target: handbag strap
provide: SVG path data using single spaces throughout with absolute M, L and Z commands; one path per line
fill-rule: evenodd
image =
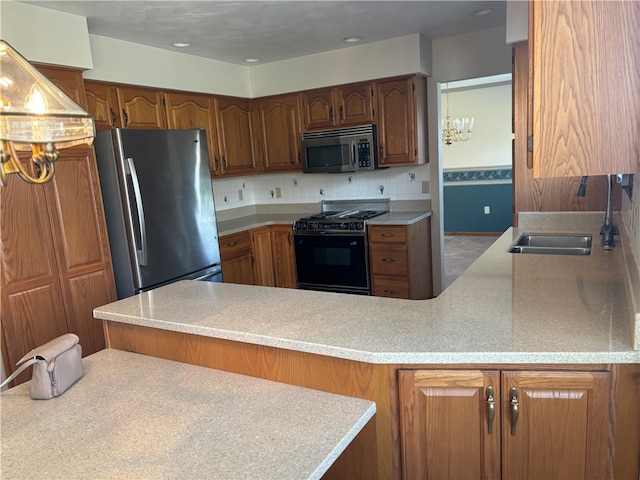
M 39 361 L 40 360 L 34 357 L 26 361 L 19 366 L 16 371 L 13 372 L 5 381 L 0 384 L 0 388 L 2 388 L 14 379 L 25 370 L 25 369 Z

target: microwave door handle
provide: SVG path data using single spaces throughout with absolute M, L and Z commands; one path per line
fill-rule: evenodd
M 351 144 L 351 162 L 354 169 L 355 171 L 357 163 L 356 150 L 356 143 L 354 139 Z

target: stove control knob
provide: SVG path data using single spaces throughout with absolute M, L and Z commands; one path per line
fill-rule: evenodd
M 349 224 L 347 223 L 340 223 L 339 225 L 339 229 L 341 230 L 345 230 L 349 228 Z
M 362 231 L 364 228 L 364 222 L 356 222 L 356 224 L 355 229 L 358 230 Z

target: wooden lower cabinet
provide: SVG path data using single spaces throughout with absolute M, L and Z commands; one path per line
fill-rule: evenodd
M 611 393 L 611 372 L 606 371 L 430 370 L 399 370 L 400 427 L 402 479 L 443 479 L 604 479 L 613 477 L 613 437 Z
M 426 218 L 412 225 L 370 225 L 368 230 L 369 234 L 369 251 L 372 291 L 372 295 L 396 298 L 413 299 L 425 299 L 433 297 L 431 261 L 430 218 Z
M 220 245 L 223 279 L 224 283 L 236 283 L 265 286 L 273 286 L 287 288 L 297 288 L 294 254 L 292 242 L 292 225 L 270 225 L 220 237 Z

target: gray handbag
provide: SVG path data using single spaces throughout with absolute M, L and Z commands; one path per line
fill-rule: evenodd
M 45 344 L 30 351 L 17 363 L 18 369 L 0 385 L 0 389 L 11 381 L 29 366 L 33 365 L 33 373 L 30 385 L 30 398 L 35 399 L 48 399 L 59 396 L 83 376 L 82 359 L 82 349 L 77 335 L 69 333 L 56 338 Z

